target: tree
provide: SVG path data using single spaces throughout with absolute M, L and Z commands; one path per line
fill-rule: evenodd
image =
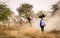
M 52 15 L 56 14 L 55 13 L 59 8 L 57 3 L 53 5 L 52 6 L 52 10 L 53 8 Z
M 11 12 L 9 8 L 7 8 L 7 5 L 2 3 L 0 3 L 0 21 L 4 21 L 9 19 L 8 18 L 11 14 Z
M 26 4 L 21 4 L 21 6 L 16 10 L 18 11 L 20 16 L 22 15 L 20 14 L 25 14 L 26 17 L 29 16 L 31 11 L 33 7 L 32 5 L 25 3 Z
M 52 8 L 54 11 L 58 10 L 58 5 L 56 4 L 52 6 Z
M 35 15 L 38 17 L 42 14 L 43 14 L 44 11 L 40 10 L 42 11 L 40 11 Z

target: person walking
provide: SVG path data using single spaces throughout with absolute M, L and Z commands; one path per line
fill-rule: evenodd
M 46 16 L 43 14 L 38 17 L 41 18 L 40 23 L 41 31 L 44 32 L 44 26 L 46 26 L 44 19 L 42 19 Z
M 45 22 L 43 18 L 41 18 L 40 23 L 41 31 L 44 32 L 44 30 Z

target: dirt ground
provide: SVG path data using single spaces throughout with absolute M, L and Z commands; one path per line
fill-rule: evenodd
M 50 32 L 46 32 L 42 33 L 40 30 L 36 30 L 30 27 L 27 28 L 23 27 L 17 27 L 19 26 L 15 27 L 17 26 L 12 27 L 8 26 L 2 26 L 1 24 L 0 29 L 0 38 L 60 38 L 60 31 L 55 31 L 55 30 Z

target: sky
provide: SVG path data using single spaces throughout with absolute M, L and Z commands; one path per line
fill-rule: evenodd
M 6 2 L 6 3 L 10 9 L 14 12 L 15 12 L 16 16 L 18 13 L 17 12 L 17 8 L 19 8 L 20 4 L 24 3 L 28 3 L 33 5 L 33 11 L 35 11 L 35 13 L 36 13 L 41 10 L 46 11 L 53 11 L 51 9 L 52 5 L 58 2 L 60 0 L 0 0 L 0 2 Z

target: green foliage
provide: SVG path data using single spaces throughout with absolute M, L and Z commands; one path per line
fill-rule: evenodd
M 25 14 L 25 17 L 28 17 L 33 7 L 32 5 L 25 3 L 26 4 L 21 4 L 20 8 L 17 9 L 17 10 L 21 16 L 22 13 Z
M 42 10 L 40 11 L 36 14 L 37 17 L 41 15 L 42 13 L 43 15 L 43 11 Z
M 26 18 L 31 16 L 29 14 L 25 14 L 24 18 L 25 17 Z
M 12 15 L 11 14 L 11 12 L 9 8 L 6 8 L 8 7 L 4 4 L 0 4 L 0 21 L 3 21 L 8 20 L 8 16 Z
M 42 14 L 43 13 L 42 9 L 40 12 L 39 10 L 39 14 Z

